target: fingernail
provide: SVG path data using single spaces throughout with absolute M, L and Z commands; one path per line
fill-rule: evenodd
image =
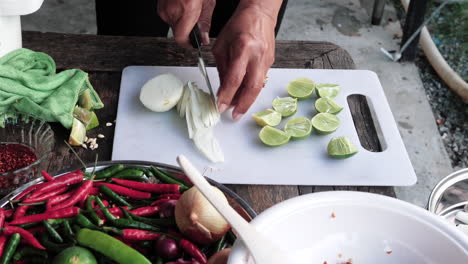
M 233 115 L 233 120 L 235 121 L 239 121 L 243 116 L 243 114 L 238 113 L 234 112 Z
M 210 41 L 209 37 L 209 33 L 207 32 L 203 32 L 202 35 L 202 41 L 204 45 L 209 45 Z
M 222 113 L 227 110 L 228 106 L 227 104 L 221 104 L 218 106 L 218 110 L 221 114 Z

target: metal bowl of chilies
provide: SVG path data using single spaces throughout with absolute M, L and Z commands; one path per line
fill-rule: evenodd
M 256 215 L 255 211 L 239 196 L 234 192 L 225 186 L 215 181 L 208 178 L 209 183 L 224 192 L 231 206 L 241 215 L 247 220 L 249 221 L 255 217 Z M 152 166 L 175 174 L 183 174 L 183 172 L 178 168 L 174 166 L 153 162 L 143 161 L 103 161 L 96 164 L 96 172 L 111 166 L 121 164 L 127 166 L 136 166 L 148 168 Z M 41 177 L 23 185 L 4 197 L 0 201 L 0 207 L 10 207 L 10 201 L 16 199 L 14 198 L 30 186 L 43 182 L 45 180 Z M 86 168 L 86 172 L 92 172 L 95 166 L 93 162 L 92 164 L 87 164 Z M 54 176 L 58 177 L 80 168 L 74 168 L 74 169 L 63 171 Z

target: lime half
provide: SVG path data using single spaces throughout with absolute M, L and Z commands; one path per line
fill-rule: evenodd
M 312 128 L 312 126 L 311 122 L 308 118 L 304 117 L 297 117 L 295 118 L 289 119 L 285 125 L 284 131 L 288 134 L 294 139 L 303 139 L 309 136 L 311 132 Z
M 316 95 L 322 98 L 334 98 L 339 94 L 340 90 L 340 86 L 336 84 L 316 84 Z
M 71 132 L 69 139 L 69 144 L 73 146 L 81 146 L 84 142 L 84 140 L 86 136 L 86 130 L 85 126 L 82 122 L 75 118 L 73 118 L 73 120 Z
M 358 152 L 357 148 L 355 146 L 348 138 L 344 137 L 340 137 L 336 138 L 333 138 L 329 143 L 327 148 L 328 152 L 329 155 L 335 158 L 347 158 L 352 156 Z
M 274 110 L 278 112 L 284 117 L 288 117 L 293 115 L 297 112 L 298 106 L 297 102 L 297 98 L 287 97 L 283 97 L 285 98 L 277 98 L 273 100 L 272 105 Z
M 259 112 L 258 112 L 252 115 L 257 124 L 261 126 L 276 126 L 280 123 L 282 118 L 281 114 L 271 109 L 269 109 Z
M 340 124 L 340 120 L 335 115 L 328 113 L 319 113 L 313 117 L 311 122 L 313 127 L 318 133 L 322 134 L 326 134 L 334 132 L 338 128 Z
M 338 114 L 344 108 L 340 106 L 337 103 L 331 99 L 327 98 L 320 98 L 316 100 L 315 105 L 316 110 L 320 113 L 325 113 Z
M 281 130 L 274 128 L 270 126 L 266 126 L 261 129 L 261 130 L 259 134 L 260 140 L 266 145 L 274 147 L 283 145 L 289 142 L 291 136 L 289 135 L 285 132 Z
M 315 87 L 315 83 L 311 80 L 307 78 L 299 78 L 290 82 L 287 87 L 287 91 L 289 95 L 295 98 L 301 99 L 305 99 L 309 97 L 313 94 Z

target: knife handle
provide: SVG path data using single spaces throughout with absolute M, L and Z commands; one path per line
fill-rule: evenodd
M 190 44 L 191 44 L 193 48 L 198 49 L 200 46 L 201 48 L 201 35 L 200 30 L 198 24 L 195 24 L 195 25 L 191 32 L 189 36 Z

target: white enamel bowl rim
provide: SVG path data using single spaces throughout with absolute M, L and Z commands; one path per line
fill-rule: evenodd
M 421 221 L 426 223 L 433 227 L 434 231 L 442 233 L 449 237 L 454 244 L 468 252 L 468 236 L 459 231 L 453 226 L 448 223 L 443 219 L 431 213 L 424 209 L 412 204 L 393 198 L 377 194 L 349 191 L 329 191 L 304 195 L 289 199 L 273 206 L 257 216 L 251 223 L 261 230 L 262 225 L 271 223 L 273 219 L 290 214 L 307 207 L 322 204 L 334 205 L 345 204 L 348 206 L 365 204 L 366 206 L 370 206 L 381 209 L 385 209 L 393 211 L 397 210 L 402 213 L 409 215 L 416 218 Z M 242 259 L 246 256 L 246 252 L 244 248 L 239 245 L 242 243 L 236 242 L 230 255 L 228 264 L 238 264 L 243 263 Z

